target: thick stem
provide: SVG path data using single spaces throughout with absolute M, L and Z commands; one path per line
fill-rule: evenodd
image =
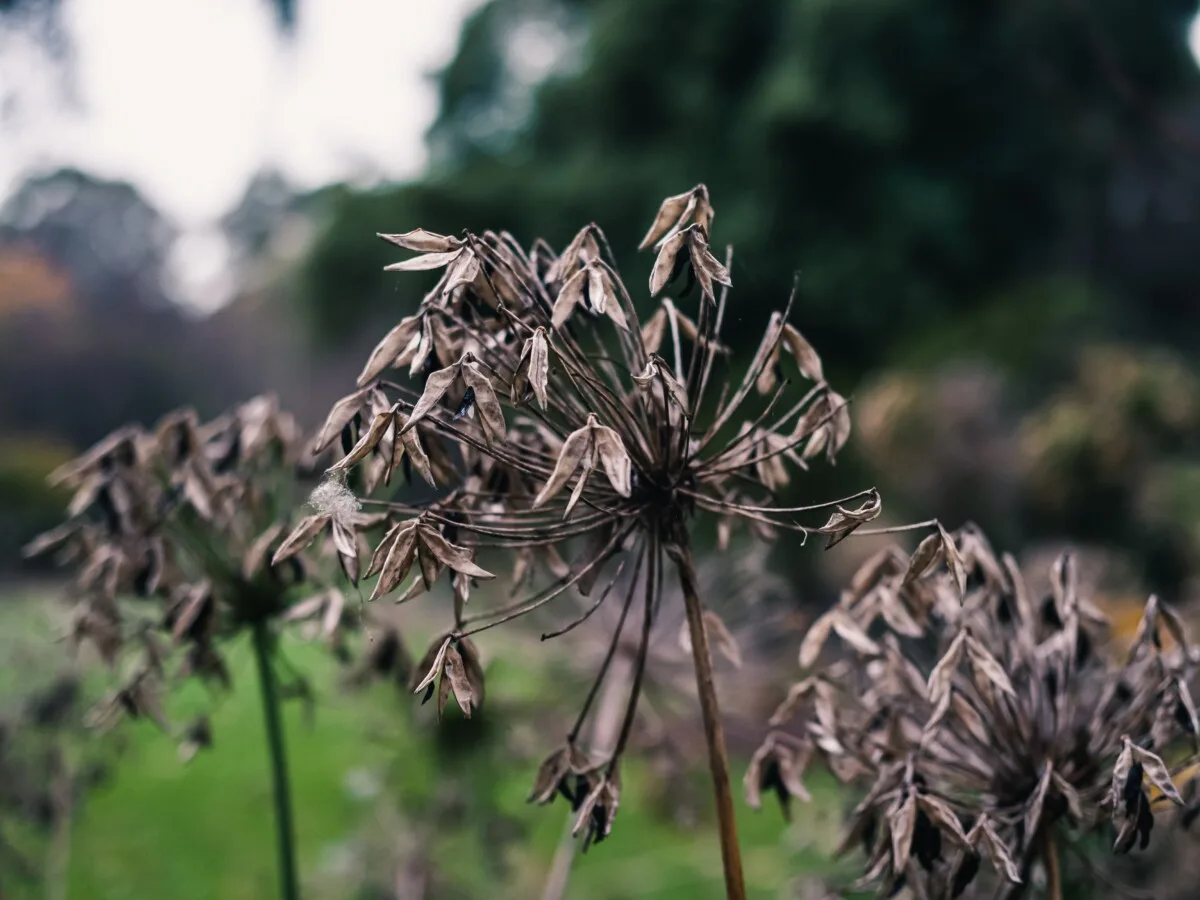
M 672 555 L 676 564 L 684 599 L 693 653 L 693 657 L 716 804 L 727 900 L 745 900 L 746 896 L 729 773 L 729 765 L 715 686 L 711 654 L 703 617 L 690 550 L 685 546 Z
M 1062 891 L 1060 863 L 1057 845 L 1052 832 L 1049 828 L 1043 829 L 1044 859 L 1046 868 L 1047 886 L 1047 900 L 1062 900 Z
M 257 664 L 271 768 L 281 900 L 299 900 L 292 808 L 279 694 L 273 663 L 273 638 L 266 620 L 255 623 L 253 630 L 253 645 Z

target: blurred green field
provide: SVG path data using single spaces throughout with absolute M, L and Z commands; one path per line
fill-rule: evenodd
M 555 734 L 532 720 L 548 718 L 537 709 L 555 704 L 554 653 L 494 658 L 488 666 L 488 701 L 480 722 L 465 722 L 454 712 L 441 726 L 411 699 L 383 683 L 355 693 L 341 688 L 334 663 L 322 648 L 287 640 L 286 658 L 310 679 L 315 691 L 311 722 L 298 701 L 285 710 L 302 878 L 306 898 L 368 898 L 385 896 L 370 886 L 404 863 L 429 870 L 428 898 L 538 897 L 564 828 L 566 806 L 533 807 L 524 803 L 539 757 L 554 745 Z M 211 716 L 216 745 L 184 765 L 172 739 L 140 720 L 118 726 L 127 743 L 105 784 L 88 794 L 71 828 L 66 896 L 71 900 L 257 900 L 274 896 L 276 880 L 269 785 L 258 696 L 249 644 L 238 644 L 227 654 L 236 690 L 217 701 Z M 581 900 L 635 897 L 657 900 L 716 896 L 721 886 L 720 856 L 710 822 L 689 827 L 670 821 L 650 767 L 630 759 L 623 769 L 623 801 L 611 839 L 577 859 L 566 897 Z M 790 897 L 796 877 L 826 870 L 828 850 L 839 833 L 840 806 L 832 782 L 813 775 L 814 803 L 797 809 L 790 827 L 776 810 L 739 809 L 748 882 L 755 898 Z M 48 642 L 52 634 L 44 600 L 27 600 L 0 605 L 0 702 L 54 671 L 62 648 Z M 206 691 L 189 684 L 168 704 L 173 722 L 213 704 Z M 45 886 L 14 884 L 5 898 L 46 897 Z M 691 780 L 703 811 L 709 802 L 704 775 L 697 771 Z M 738 760 L 734 776 L 740 780 L 746 761 Z

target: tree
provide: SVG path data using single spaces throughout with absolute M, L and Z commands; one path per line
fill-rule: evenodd
M 712 238 L 738 246 L 733 268 L 743 304 L 777 303 L 773 288 L 801 271 L 801 296 L 813 338 L 844 366 L 859 372 L 897 340 L 975 305 L 980 297 L 1031 275 L 1086 269 L 1090 278 L 1117 279 L 1110 263 L 1087 253 L 1116 228 L 1104 204 L 1117 176 L 1160 157 L 1174 136 L 1162 123 L 1197 87 L 1197 70 L 1186 45 L 1186 26 L 1197 5 L 1183 0 L 1082 0 L 957 3 L 952 1 L 697 3 L 675 0 L 490 0 L 465 23 L 455 59 L 440 73 L 441 109 L 429 135 L 435 166 L 421 182 L 366 192 L 335 188 L 322 197 L 329 218 L 307 268 L 309 307 L 321 336 L 353 334 L 365 319 L 396 303 L 395 290 L 382 279 L 386 248 L 362 249 L 361 236 L 372 232 L 501 223 L 522 239 L 541 233 L 562 246 L 584 209 L 621 245 L 633 244 L 646 214 L 638 198 L 677 193 L 703 180 L 724 202 Z M 531 85 L 527 71 L 530 41 L 561 54 L 550 77 Z

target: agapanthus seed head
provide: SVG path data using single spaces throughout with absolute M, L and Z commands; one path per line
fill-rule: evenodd
M 376 577 L 372 600 L 396 593 L 400 603 L 426 592 L 445 573 L 454 591 L 453 626 L 433 644 L 415 677 L 423 698 L 465 697 L 455 661 L 472 635 L 539 610 L 570 592 L 615 605 L 610 646 L 566 745 L 574 746 L 618 647 L 635 647 L 625 719 L 613 746 L 594 771 L 566 774 L 583 815 L 577 829 L 597 841 L 607 834 L 618 806 L 617 765 L 628 739 L 669 573 L 678 574 L 687 616 L 674 618 L 672 635 L 700 668 L 711 667 L 708 646 L 737 663 L 738 645 L 719 614 L 698 600 L 690 535 L 698 513 L 712 514 L 723 550 L 739 527 L 755 542 L 784 532 L 824 534 L 833 544 L 880 514 L 879 496 L 871 489 L 831 503 L 786 506 L 776 493 L 819 456 L 833 462 L 850 435 L 848 402 L 828 386 L 818 354 L 788 319 L 796 294 L 772 318 L 747 371 L 736 380 L 727 374 L 729 351 L 720 340 L 731 282 L 731 248 L 720 261 L 709 244 L 714 215 L 706 187 L 665 199 L 641 245 L 656 255 L 638 301 L 625 285 L 601 228 L 589 223 L 557 254 L 541 239 L 526 250 L 508 233 L 439 235 L 420 229 L 381 237 L 414 255 L 387 267 L 389 271 L 442 271 L 421 304 L 383 336 L 364 365 L 356 391 L 335 404 L 312 447 L 319 453 L 341 448 L 330 474 L 353 473 L 363 504 L 384 519 L 370 524 L 346 503 L 346 549 L 369 526 L 384 525 L 362 577 Z M 472 585 L 491 576 L 476 558 L 508 556 L 519 599 L 498 609 L 473 609 Z M 419 502 L 385 490 L 396 473 L 416 473 L 439 493 Z M 305 520 L 283 544 L 288 549 L 305 544 L 323 523 Z M 710 734 L 716 727 L 714 698 L 703 714 Z M 314 507 L 339 521 L 333 498 Z M 536 795 L 555 796 L 544 784 Z M 791 396 L 791 381 L 805 387 Z
M 1069 836 L 1111 828 L 1118 854 L 1147 845 L 1157 812 L 1186 805 L 1173 774 L 1196 759 L 1198 722 L 1191 692 L 1197 662 L 1183 622 L 1169 607 L 1150 597 L 1131 648 L 1123 655 L 1114 654 L 1105 618 L 1081 589 L 1074 559 L 1068 552 L 1051 564 L 1048 596 L 1035 601 L 1013 556 L 996 557 L 981 531 L 970 525 L 951 535 L 939 525 L 910 555 L 888 548 L 866 561 L 837 605 L 812 624 L 801 646 L 800 661 L 807 676 L 794 686 L 769 722 L 773 728 L 747 775 L 747 797 L 754 803 L 767 788 L 803 799 L 802 769 L 812 760 L 822 759 L 841 780 L 862 786 L 867 793 L 853 812 L 844 849 L 863 843 L 868 859 L 862 883 L 878 883 L 885 892 L 903 884 L 920 897 L 958 897 L 978 881 L 999 882 L 1001 895 L 1016 895 L 1038 865 L 1058 865 L 1056 847 Z
M 178 655 L 177 673 L 227 688 L 231 677 L 222 657 L 225 640 L 244 629 L 293 623 L 336 648 L 355 617 L 338 588 L 325 579 L 323 567 L 303 554 L 319 537 L 333 545 L 347 575 L 356 580 L 357 542 L 354 528 L 370 522 L 347 487 L 344 472 L 335 472 L 312 495 L 317 514 L 303 519 L 299 538 L 275 517 L 295 503 L 290 467 L 301 454 L 301 433 L 294 420 L 268 395 L 251 400 L 204 424 L 191 409 L 168 414 L 152 432 L 133 425 L 120 429 L 53 476 L 75 489 L 66 523 L 34 540 L 26 549 L 29 554 L 56 551 L 75 572 L 69 591 L 75 604 L 70 632 L 72 645 L 89 641 L 115 670 L 123 670 L 121 683 L 91 717 L 97 725 L 109 725 L 122 715 L 148 719 L 169 730 L 160 695 L 166 687 L 167 656 Z

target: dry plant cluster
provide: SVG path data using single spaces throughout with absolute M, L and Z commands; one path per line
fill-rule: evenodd
M 277 628 L 295 620 L 342 650 L 343 625 L 354 624 L 334 569 L 355 588 L 373 578 L 370 601 L 416 599 L 445 577 L 452 598 L 445 628 L 412 669 L 408 687 L 442 712 L 451 699 L 469 717 L 485 699 L 478 635 L 563 599 L 559 621 L 543 638 L 565 635 L 595 615 L 610 628 L 590 689 L 535 776 L 531 801 L 567 800 L 584 848 L 610 834 L 621 799 L 620 767 L 637 713 L 656 625 L 685 625 L 714 787 L 727 897 L 745 897 L 726 751 L 713 679 L 712 647 L 736 662 L 738 642 L 700 593 L 693 529 L 699 513 L 710 514 L 723 552 L 740 526 L 754 545 L 785 532 L 822 535 L 830 547 L 879 515 L 882 501 L 873 488 L 840 500 L 796 506 L 778 500 L 796 472 L 823 458 L 832 464 L 851 433 L 847 401 L 826 384 L 820 357 L 789 320 L 796 293 L 772 317 L 748 367 L 736 369 L 720 336 L 729 308 L 731 249 L 719 260 L 709 246 L 713 212 L 706 187 L 665 199 L 639 249 L 654 251 L 647 288 L 654 310 L 643 321 L 600 228 L 587 224 L 559 254 L 539 238 L 526 250 L 508 233 L 441 235 L 419 229 L 380 237 L 413 254 L 388 270 L 441 272 L 421 303 L 384 336 L 366 362 L 355 391 L 337 402 L 311 441 L 265 396 L 204 425 L 190 411 L 171 415 L 153 432 L 123 428 L 54 476 L 76 490 L 65 525 L 35 541 L 29 552 L 56 551 L 76 569 L 74 635 L 126 670 L 101 719 L 122 711 L 167 725 L 158 694 L 172 674 L 227 683 L 223 641 L 248 631 L 258 659 L 274 782 L 283 896 L 298 897 L 279 701 L 303 682 L 281 683 Z M 854 817 L 850 843 L 862 842 L 871 858 L 865 881 L 934 897 L 956 897 L 977 879 L 983 859 L 1017 893 L 1040 862 L 1056 886 L 1063 832 L 1087 832 L 1112 815 L 1121 852 L 1146 842 L 1158 806 L 1182 802 L 1167 766 L 1176 742 L 1196 739 L 1196 712 L 1187 688 L 1195 660 L 1177 617 L 1153 601 L 1125 666 L 1112 668 L 1100 653 L 1101 618 L 1078 592 L 1069 557 L 1055 567 L 1053 595 L 1035 603 L 1011 557 L 996 558 L 977 529 L 951 534 L 929 521 L 909 527 L 933 529 L 911 558 L 894 549 L 874 557 L 803 642 L 801 664 L 812 669 L 833 634 L 849 649 L 792 689 L 746 779 L 753 805 L 765 788 L 803 799 L 802 771 L 819 754 L 840 778 L 869 788 Z M 614 735 L 591 747 L 599 696 L 618 659 L 627 671 Z M 365 666 L 404 679 L 410 668 L 397 634 L 387 633 L 371 647 Z M 326 463 L 329 468 L 298 521 L 288 487 Z M 502 569 L 504 605 L 481 604 L 475 589 Z M 186 733 L 192 747 L 211 738 L 203 721 Z M 168 675 L 171 646 L 179 647 L 181 666 Z M 792 376 L 807 388 L 789 403 Z
M 292 417 L 279 409 L 273 396 L 254 398 L 211 422 L 201 423 L 190 409 L 170 414 L 151 433 L 133 425 L 119 430 L 50 477 L 74 490 L 66 523 L 34 540 L 25 550 L 30 555 L 51 552 L 75 570 L 68 594 L 74 603 L 68 641 L 73 648 L 85 642 L 118 674 L 119 686 L 90 716 L 92 724 L 105 728 L 123 716 L 149 719 L 178 737 L 185 758 L 213 741 L 205 716 L 174 729 L 164 710 L 163 693 L 170 683 L 194 677 L 213 688 L 228 688 L 231 678 L 222 653 L 231 639 L 249 633 L 257 661 L 275 782 L 282 882 L 286 896 L 295 896 L 296 886 L 290 805 L 279 703 L 290 696 L 308 697 L 307 681 L 278 653 L 277 628 L 286 622 L 306 619 L 339 648 L 345 626 L 355 622 L 329 572 L 315 561 L 295 556 L 278 566 L 270 561 L 286 534 L 285 520 L 296 500 L 295 467 L 304 468 L 302 432 Z
M 1079 592 L 1074 557 L 1063 554 L 1052 567 L 1049 595 L 1034 597 L 1012 555 L 996 556 L 981 532 L 970 525 L 952 535 L 940 529 L 922 542 L 911 557 L 894 548 L 873 555 L 858 571 L 836 606 L 813 624 L 800 647 L 800 665 L 811 674 L 793 687 L 770 721 L 773 728 L 746 774 L 747 800 L 758 807 L 763 790 L 773 790 L 783 802 L 808 796 L 801 775 L 818 756 L 841 781 L 863 785 L 867 793 L 854 811 L 842 850 L 863 846 L 869 865 L 858 887 L 875 883 L 889 896 L 908 886 L 917 897 L 955 898 L 977 881 L 992 881 L 1001 897 L 1023 896 L 1038 871 L 1051 897 L 1061 897 L 1061 851 L 1112 822 L 1115 853 L 1147 847 L 1157 811 L 1186 805 L 1173 779 L 1195 761 L 1200 724 L 1189 687 L 1198 657 L 1178 616 L 1151 596 L 1136 636 L 1124 658 L 1110 658 L 1106 618 Z M 834 635 L 849 654 L 818 665 Z
M 760 538 L 782 530 L 825 533 L 834 542 L 877 515 L 881 506 L 874 490 L 831 503 L 789 508 L 773 501 L 794 470 L 823 455 L 832 461 L 850 434 L 846 401 L 825 384 L 819 356 L 787 320 L 794 298 L 770 320 L 761 346 L 740 380 L 730 381 L 719 332 L 727 310 L 729 271 L 708 246 L 713 213 L 704 185 L 665 200 L 641 247 L 656 250 L 647 288 L 659 307 L 642 323 L 600 228 L 586 225 L 559 255 L 540 239 L 527 252 L 507 233 L 446 236 L 419 230 L 382 237 L 416 255 L 387 268 L 397 271 L 443 270 L 419 307 L 384 336 L 366 363 L 356 392 L 336 403 L 314 444 L 317 453 L 341 439 L 343 453 L 315 501 L 320 510 L 301 524 L 274 557 L 276 564 L 319 536 L 353 528 L 360 500 L 385 519 L 363 576 L 378 576 L 371 599 L 399 590 L 401 602 L 427 591 L 445 573 L 454 597 L 453 620 L 420 662 L 417 689 L 443 706 L 451 695 L 468 716 L 483 697 L 482 673 L 472 636 L 537 610 L 573 589 L 596 600 L 553 634 L 570 632 L 614 594 L 620 613 L 609 647 L 575 722 L 539 769 L 531 799 L 545 804 L 561 793 L 576 811 L 584 845 L 609 835 L 620 800 L 619 764 L 635 717 L 652 629 L 672 568 L 683 596 L 716 791 L 729 895 L 743 896 L 726 756 L 712 680 L 710 640 L 729 642 L 728 629 L 698 595 L 690 529 L 696 511 L 715 513 L 722 547 L 739 521 Z M 632 611 L 640 607 L 638 650 L 622 725 L 612 752 L 595 759 L 579 738 Z M 476 558 L 507 566 L 510 592 L 522 598 L 497 609 L 466 612 L 473 585 L 492 576 Z M 377 498 L 397 469 L 416 474 L 441 491 L 428 501 Z M 812 386 L 797 403 L 780 409 L 787 382 L 779 377 L 784 352 Z M 663 293 L 673 284 L 697 299 L 691 316 Z M 801 525 L 795 516 L 825 510 L 824 524 Z M 394 368 L 407 368 L 412 388 L 386 376 Z

